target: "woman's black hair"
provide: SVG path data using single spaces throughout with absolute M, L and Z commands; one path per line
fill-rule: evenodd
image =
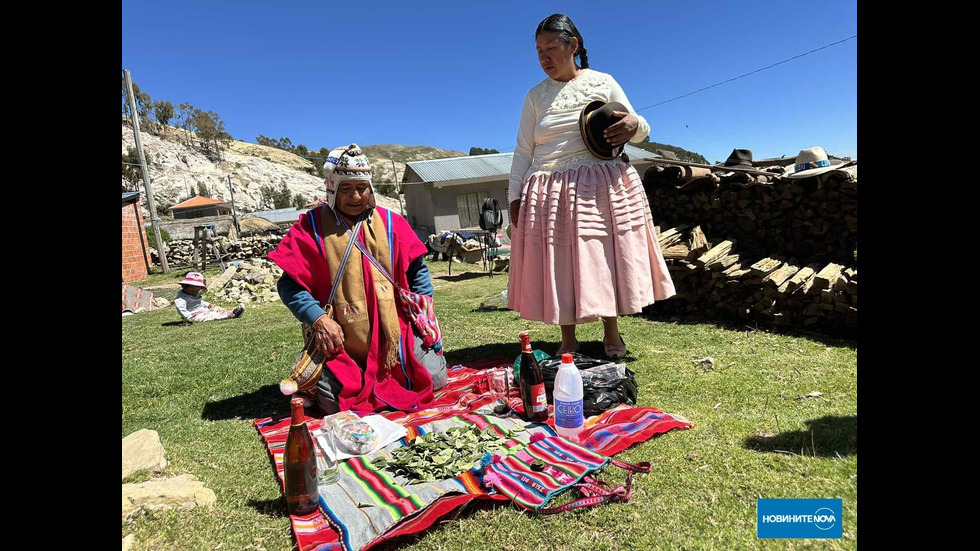
M 580 58 L 580 68 L 588 68 L 589 64 L 586 50 L 582 36 L 570 18 L 563 14 L 553 14 L 539 23 L 535 33 L 535 37 L 544 32 L 554 32 L 558 34 L 559 39 L 567 44 L 571 43 L 573 37 L 578 40 L 578 49 L 574 54 Z

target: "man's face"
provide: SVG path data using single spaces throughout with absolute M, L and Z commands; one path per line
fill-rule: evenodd
M 337 194 L 337 207 L 340 212 L 352 218 L 355 218 L 362 214 L 369 205 L 369 200 L 371 192 L 371 187 L 369 183 L 357 180 L 348 180 L 340 183 Z

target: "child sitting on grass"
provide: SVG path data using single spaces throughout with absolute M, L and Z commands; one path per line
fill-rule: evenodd
M 207 291 L 205 279 L 201 273 L 190 271 L 180 283 L 182 290 L 178 291 L 177 296 L 174 300 L 174 304 L 183 319 L 189 322 L 202 322 L 241 317 L 245 307 L 240 303 L 234 310 L 225 309 L 202 300 L 199 294 L 202 290 Z

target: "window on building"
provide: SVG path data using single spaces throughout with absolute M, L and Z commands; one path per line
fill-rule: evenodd
M 482 191 L 470 193 L 460 194 L 456 196 L 460 228 L 478 227 L 480 214 L 482 205 L 485 199 L 489 197 L 489 191 Z

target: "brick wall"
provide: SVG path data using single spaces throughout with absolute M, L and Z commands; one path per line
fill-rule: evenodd
M 147 277 L 150 258 L 142 217 L 138 208 L 138 202 L 122 204 L 122 277 L 125 282 L 137 280 Z

